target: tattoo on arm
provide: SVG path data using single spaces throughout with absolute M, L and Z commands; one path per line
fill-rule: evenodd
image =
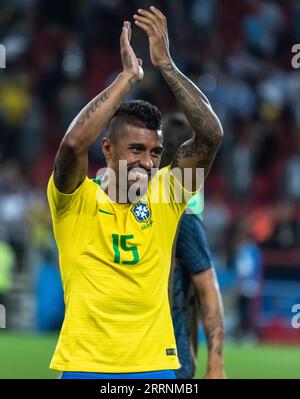
M 200 303 L 200 310 L 202 318 L 203 327 L 206 335 L 207 343 L 208 350 L 210 355 L 215 354 L 221 357 L 223 352 L 224 332 L 224 325 L 223 314 L 219 310 L 213 313 L 212 313 L 208 304 L 206 303 Z
M 109 92 L 105 91 L 107 92 L 105 92 L 101 94 L 90 104 L 89 105 L 82 115 L 79 118 L 76 122 L 77 125 L 79 126 L 83 126 L 84 124 L 91 116 L 101 105 L 103 103 L 109 99 Z
M 76 121 L 76 125 L 80 127 L 82 127 L 85 123 L 100 106 L 107 101 L 110 97 L 110 92 L 106 91 L 94 99 L 83 112 Z M 131 90 L 135 83 L 135 80 L 133 76 L 128 80 L 128 84 Z M 113 106 L 113 110 L 117 109 Z M 124 95 L 126 94 L 125 92 Z
M 66 189 L 68 192 L 70 187 L 70 193 L 79 186 L 84 180 L 87 174 L 87 158 L 83 161 L 81 161 L 79 169 L 74 168 L 72 156 L 68 156 L 67 154 L 62 160 L 56 158 L 54 165 L 54 181 L 55 185 L 61 192 L 65 192 Z
M 173 93 L 178 103 L 183 110 L 189 122 L 195 133 L 195 137 L 188 142 L 182 145 L 179 150 L 176 157 L 174 166 L 178 166 L 179 161 L 185 158 L 196 157 L 198 162 L 195 166 L 204 168 L 207 173 L 219 147 L 222 136 L 222 127 L 217 117 L 213 111 L 208 100 L 198 87 L 194 84 L 178 70 L 174 64 L 171 63 L 161 70 L 163 76 Z
M 84 107 L 71 123 L 62 141 L 55 160 L 54 175 L 55 185 L 60 191 L 68 194 L 74 191 L 82 182 L 87 174 L 88 164 L 88 151 L 95 142 L 113 115 L 116 109 L 122 101 L 124 97 L 136 82 L 133 75 L 121 74 L 108 88 L 99 94 Z
M 189 158 L 197 155 L 197 162 L 196 167 L 200 167 L 205 169 L 205 171 L 210 169 L 211 163 L 213 159 L 212 157 L 214 154 L 214 147 L 211 145 L 203 143 L 196 137 L 195 140 L 187 142 L 180 146 L 177 152 L 176 157 L 173 163 L 173 167 L 177 167 L 180 159 Z

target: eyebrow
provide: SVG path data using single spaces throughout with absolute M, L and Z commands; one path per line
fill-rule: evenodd
M 127 146 L 130 148 L 136 148 L 141 150 L 145 150 L 146 148 L 144 144 L 138 143 L 132 143 Z
M 146 150 L 146 146 L 144 144 L 138 143 L 132 143 L 128 145 L 128 148 L 135 148 L 140 150 L 144 150 L 144 151 Z M 151 152 L 153 152 L 162 153 L 163 149 L 163 148 L 162 144 L 161 146 L 158 146 L 152 149 L 151 148 Z

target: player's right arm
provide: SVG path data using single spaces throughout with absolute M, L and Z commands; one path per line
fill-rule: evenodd
M 121 55 L 123 70 L 111 85 L 104 90 L 85 106 L 75 118 L 70 125 L 61 143 L 55 159 L 54 168 L 54 182 L 57 189 L 62 193 L 68 194 L 72 193 L 79 187 L 86 177 L 88 165 L 88 152 L 106 126 L 116 110 L 135 83 L 143 79 L 142 61 L 137 58 L 130 44 L 131 34 L 131 28 L 130 23 L 126 21 L 123 25 L 120 41 Z

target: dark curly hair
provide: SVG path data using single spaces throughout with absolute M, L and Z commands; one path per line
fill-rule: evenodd
M 112 117 L 108 131 L 107 137 L 114 141 L 116 137 L 120 123 L 124 117 L 128 121 L 130 121 L 133 125 L 144 126 L 148 129 L 155 130 L 161 130 L 161 113 L 159 109 L 154 105 L 146 101 L 142 100 L 131 100 L 133 101 L 128 101 L 121 104 Z

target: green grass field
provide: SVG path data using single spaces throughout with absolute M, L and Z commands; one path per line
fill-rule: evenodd
M 295 346 L 268 346 L 264 345 L 248 346 L 240 346 L 231 343 L 226 345 L 225 350 L 225 359 L 226 371 L 229 378 L 300 378 L 300 348 Z M 57 335 L 27 335 L 13 334 L 1 331 L 0 334 L 0 378 L 57 378 L 57 373 L 48 369 L 49 363 L 55 347 Z M 204 374 L 206 355 L 204 348 L 200 348 L 199 365 L 197 376 L 199 378 Z

